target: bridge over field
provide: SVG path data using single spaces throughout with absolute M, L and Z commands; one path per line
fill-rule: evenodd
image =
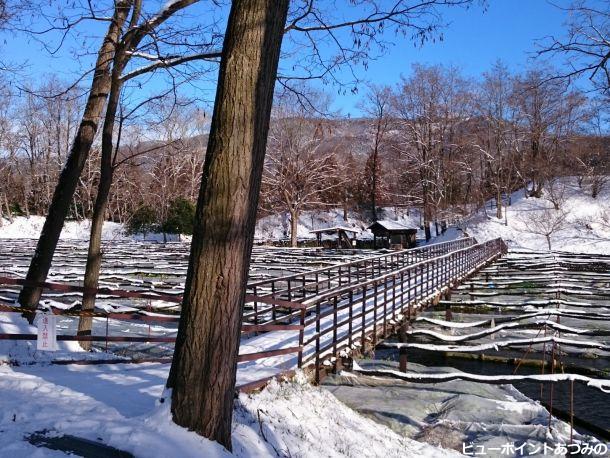
M 442 295 L 480 269 L 506 253 L 506 247 L 500 239 L 478 244 L 472 237 L 413 249 L 372 255 L 362 251 L 344 251 L 265 249 L 258 248 L 254 251 L 244 313 L 237 383 L 244 389 L 258 387 L 268 379 L 301 367 L 312 367 L 317 379 L 341 357 L 354 352 L 364 353 L 401 329 L 429 305 L 438 303 Z M 73 282 L 77 279 L 83 262 L 78 253 L 79 247 L 61 247 L 51 281 L 42 285 L 45 290 L 41 307 L 59 316 L 58 342 L 93 341 L 96 347 L 110 353 L 59 353 L 50 360 L 59 363 L 74 361 L 99 363 L 101 354 L 103 362 L 131 360 L 169 362 L 176 333 L 186 257 L 184 246 L 176 245 L 164 255 L 158 248 L 142 247 L 144 253 L 138 252 L 136 243 L 110 250 L 100 289 L 96 291 L 97 307 L 94 313 L 79 311 L 79 302 L 84 289 Z M 24 246 L 2 244 L 4 266 L 0 278 L 0 317 L 6 324 L 21 320 L 14 302 L 19 288 L 24 282 L 20 277 L 26 266 Z M 76 336 L 77 317 L 86 314 L 94 316 L 94 328 L 91 336 Z M 36 340 L 35 331 L 22 324 L 20 330 L 0 334 L 1 339 Z M 11 253 L 17 254 L 11 262 Z

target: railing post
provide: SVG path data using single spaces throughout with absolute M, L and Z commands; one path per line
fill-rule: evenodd
M 254 324 L 257 325 L 258 323 L 258 304 L 256 300 L 253 302 L 254 310 Z M 257 297 L 257 288 L 258 287 L 254 286 L 253 291 L 255 297 Z M 275 307 L 272 303 L 272 309 L 273 311 Z
M 387 335 L 387 302 L 388 280 L 387 278 L 384 280 L 383 289 L 384 298 L 383 303 L 383 337 L 384 339 Z
M 300 313 L 300 324 L 301 328 L 299 332 L 299 345 L 300 349 L 298 353 L 298 365 L 297 363 L 298 368 L 301 368 L 303 363 L 304 340 L 305 326 L 305 322 L 306 312 L 305 308 L 301 308 Z
M 316 368 L 315 377 L 316 383 L 319 383 L 320 379 L 320 302 L 316 302 L 316 342 L 315 346 L 316 350 L 315 361 Z
M 404 273 L 405 272 L 401 271 L 400 276 L 401 300 L 400 298 L 400 312 L 401 314 L 403 310 L 405 305 L 404 296 Z
M 407 348 L 403 347 L 399 347 L 399 368 L 400 372 L 406 373 L 407 371 Z M 406 344 L 406 340 L 405 338 L 405 342 Z
M 424 293 L 424 265 L 422 264 L 419 269 L 420 274 L 419 275 L 420 279 L 419 286 L 419 294 L 417 297 L 418 299 L 422 297 Z M 416 287 L 415 292 L 417 292 L 417 288 Z
M 392 290 L 392 320 L 395 321 L 396 315 L 395 316 L 396 308 L 396 296 L 397 292 L 396 283 L 396 275 L 393 275 L 392 278 L 393 287 Z
M 411 281 L 412 275 L 412 271 L 415 271 L 415 278 L 417 275 L 417 271 L 416 269 L 412 269 L 410 268 L 407 272 L 407 286 L 408 284 L 407 293 L 407 302 L 410 304 L 413 298 Z
M 272 320 L 275 324 L 277 318 L 276 311 L 276 305 L 274 304 L 272 304 Z M 275 282 L 274 280 L 271 284 L 272 298 L 275 298 Z
M 362 286 L 363 290 L 362 296 L 363 296 L 362 303 L 362 307 L 361 326 L 362 324 L 361 333 L 361 342 L 363 354 L 366 351 L 365 342 L 366 317 L 366 285 Z
M 353 295 L 353 290 L 349 290 L 349 312 L 348 333 L 348 342 L 350 350 L 351 351 L 353 343 L 353 322 L 352 324 L 353 318 L 353 302 L 354 304 Z
M 378 312 L 377 314 L 378 302 L 378 284 L 376 280 L 373 284 L 374 298 L 373 307 L 373 347 L 377 346 L 376 345 L 377 339 L 377 320 Z
M 338 301 L 337 296 L 334 296 L 333 303 L 333 354 L 336 358 L 337 356 L 337 311 Z

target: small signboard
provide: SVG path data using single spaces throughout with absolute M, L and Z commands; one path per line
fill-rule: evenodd
M 38 324 L 37 343 L 37 350 L 50 351 L 57 351 L 57 340 L 56 325 L 57 317 L 53 314 L 44 313 L 39 316 L 37 326 Z

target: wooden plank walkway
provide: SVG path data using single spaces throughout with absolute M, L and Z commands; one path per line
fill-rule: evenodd
M 238 375 L 243 389 L 259 386 L 270 377 L 300 368 L 312 367 L 316 381 L 341 357 L 356 351 L 364 352 L 398 331 L 428 305 L 438 300 L 441 294 L 506 252 L 506 247 L 500 239 L 478 244 L 472 239 L 461 239 L 456 241 L 376 256 L 250 284 L 247 299 L 250 310 L 245 312 Z M 91 340 L 101 342 L 136 342 L 172 345 L 178 315 L 167 315 L 141 310 L 134 313 L 110 313 L 97 311 L 91 315 L 106 321 L 106 335 L 89 336 L 61 335 L 60 340 Z M 133 321 L 150 326 L 151 322 L 170 332 L 163 335 L 142 335 L 108 335 L 108 320 Z M 132 291 L 101 289 L 96 292 L 106 297 L 154 299 L 179 304 L 180 296 L 168 295 L 154 291 Z M 81 295 L 85 289 L 75 285 L 44 283 L 44 287 L 53 291 L 68 291 Z M 0 338 L 32 340 L 36 338 L 34 334 L 0 334 Z M 56 314 L 76 316 L 88 314 L 82 311 L 53 309 Z M 0 283 L 23 284 L 23 280 L 11 278 L 0 278 Z M 14 305 L 6 304 L 0 307 L 0 311 L 16 312 Z

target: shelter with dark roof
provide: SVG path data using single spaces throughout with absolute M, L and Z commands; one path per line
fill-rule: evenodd
M 311 230 L 310 233 L 316 234 L 318 246 L 327 246 L 329 248 L 333 247 L 340 248 L 353 248 L 355 239 L 355 235 L 358 231 L 351 228 L 339 226 L 330 227 L 321 229 Z M 328 241 L 329 243 L 323 243 L 322 236 L 324 235 L 336 235 L 337 237 L 336 242 Z M 351 238 L 349 234 L 354 234 Z
M 416 240 L 417 228 L 411 228 L 395 221 L 383 220 L 379 220 L 370 225 L 368 228 L 374 234 L 374 248 L 388 248 L 393 247 L 408 248 L 412 248 L 416 246 Z

